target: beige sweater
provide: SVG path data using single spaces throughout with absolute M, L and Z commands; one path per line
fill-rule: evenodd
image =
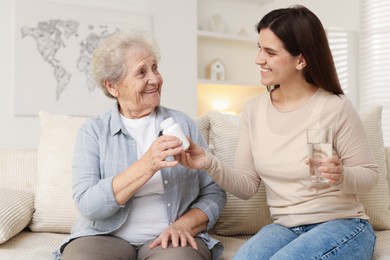
M 241 117 L 239 142 L 236 151 L 234 167 L 225 167 L 212 155 L 207 153 L 207 169 L 214 180 L 227 191 L 243 199 L 247 199 L 253 196 L 257 191 L 261 181 L 265 184 L 268 204 L 275 223 L 290 227 L 344 218 L 356 218 L 369 219 L 363 210 L 363 205 L 358 200 L 356 194 L 369 191 L 376 185 L 378 178 L 377 166 L 371 153 L 360 118 L 349 100 L 344 96 L 333 95 L 320 88 L 304 105 L 290 111 L 280 111 L 273 106 L 268 93 L 260 96 L 247 103 Z M 321 183 L 311 183 L 309 179 L 309 169 L 305 162 L 307 156 L 306 129 L 320 127 L 333 128 L 333 153 L 338 155 L 342 160 L 344 168 L 344 180 L 341 184 L 333 186 Z

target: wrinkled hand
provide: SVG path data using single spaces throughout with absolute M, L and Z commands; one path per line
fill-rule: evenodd
M 190 145 L 188 149 L 177 156 L 175 156 L 175 159 L 183 165 L 188 168 L 195 169 L 204 169 L 206 165 L 207 160 L 204 149 L 200 146 L 192 141 L 188 136 L 187 138 L 189 141 Z
M 176 160 L 167 160 L 167 157 L 172 156 L 174 157 L 178 155 L 183 152 L 182 146 L 182 142 L 177 137 L 171 136 L 165 136 L 164 135 L 156 139 L 145 153 L 138 162 L 140 167 L 153 174 L 159 170 L 163 168 L 172 167 L 176 166 L 179 162 Z
M 344 174 L 344 168 L 342 162 L 338 156 L 337 155 L 333 155 L 333 156 L 328 158 L 324 160 L 322 164 L 319 168 L 322 174 L 322 176 L 328 179 L 330 184 L 336 185 L 341 183 L 343 181 L 344 177 L 343 172 Z
M 197 250 L 198 248 L 197 244 L 193 235 L 187 230 L 186 230 L 173 225 L 169 227 L 159 235 L 159 237 L 154 240 L 149 246 L 150 250 L 160 245 L 164 249 L 166 249 L 169 245 L 171 243 L 173 247 L 186 247 L 188 244 L 193 248 Z

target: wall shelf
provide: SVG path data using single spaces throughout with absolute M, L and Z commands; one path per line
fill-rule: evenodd
M 255 64 L 258 49 L 257 45 L 258 37 L 254 26 L 262 9 L 257 3 L 264 0 L 244 0 L 248 2 L 242 5 L 241 0 L 223 0 L 223 8 L 221 8 L 222 0 L 198 0 L 198 17 L 196 37 L 197 43 L 197 87 L 198 115 L 204 114 L 211 110 L 215 110 L 224 113 L 240 114 L 244 103 L 265 91 L 265 89 L 261 84 L 261 78 L 259 66 Z M 211 80 L 210 77 L 212 66 L 217 59 L 223 64 L 224 70 L 224 75 L 223 80 Z M 237 8 L 244 6 L 245 11 L 241 12 L 237 16 Z M 230 20 L 233 14 L 235 18 L 229 25 Z M 248 10 L 251 14 L 248 18 Z M 217 19 L 219 15 L 221 19 Z M 216 17 L 216 21 L 212 19 Z
M 203 78 L 198 78 L 198 84 L 218 85 L 233 85 L 231 86 L 238 85 L 242 86 L 259 87 L 259 88 L 263 87 L 259 81 L 256 85 L 252 82 L 239 81 L 223 80 L 214 80 Z
M 258 50 L 255 37 L 244 36 L 224 33 L 218 33 L 200 30 L 197 35 L 198 55 L 198 79 L 207 79 L 207 74 L 206 70 L 214 60 L 219 59 L 225 67 L 225 80 L 228 81 L 235 82 L 235 84 L 254 85 L 259 84 L 259 68 L 255 64 L 256 55 Z
M 228 41 L 236 41 L 254 44 L 256 43 L 257 39 L 256 37 L 252 37 L 243 35 L 233 34 L 221 33 L 208 31 L 202 30 L 198 30 L 198 36 L 201 40 L 202 38 L 209 39 L 216 39 Z

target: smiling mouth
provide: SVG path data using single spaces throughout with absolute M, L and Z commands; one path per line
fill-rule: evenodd
M 158 91 L 158 88 L 156 88 L 154 89 L 148 90 L 142 93 L 146 94 L 149 94 L 154 93 Z
M 272 69 L 262 68 L 261 67 L 261 72 L 270 72 L 271 70 Z

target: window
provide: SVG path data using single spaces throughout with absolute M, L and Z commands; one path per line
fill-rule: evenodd
M 352 102 L 358 109 L 358 96 L 357 75 L 358 71 L 357 64 L 357 36 L 356 32 L 350 31 L 340 28 L 329 27 L 326 30 L 327 35 L 329 44 L 335 64 L 341 86 L 344 92 Z
M 359 96 L 360 108 L 365 108 L 373 104 L 378 104 L 383 106 L 382 117 L 382 124 L 385 146 L 390 146 L 390 1 L 386 0 L 361 0 L 361 22 L 360 45 L 359 51 L 360 55 L 359 77 L 360 81 L 359 88 Z

